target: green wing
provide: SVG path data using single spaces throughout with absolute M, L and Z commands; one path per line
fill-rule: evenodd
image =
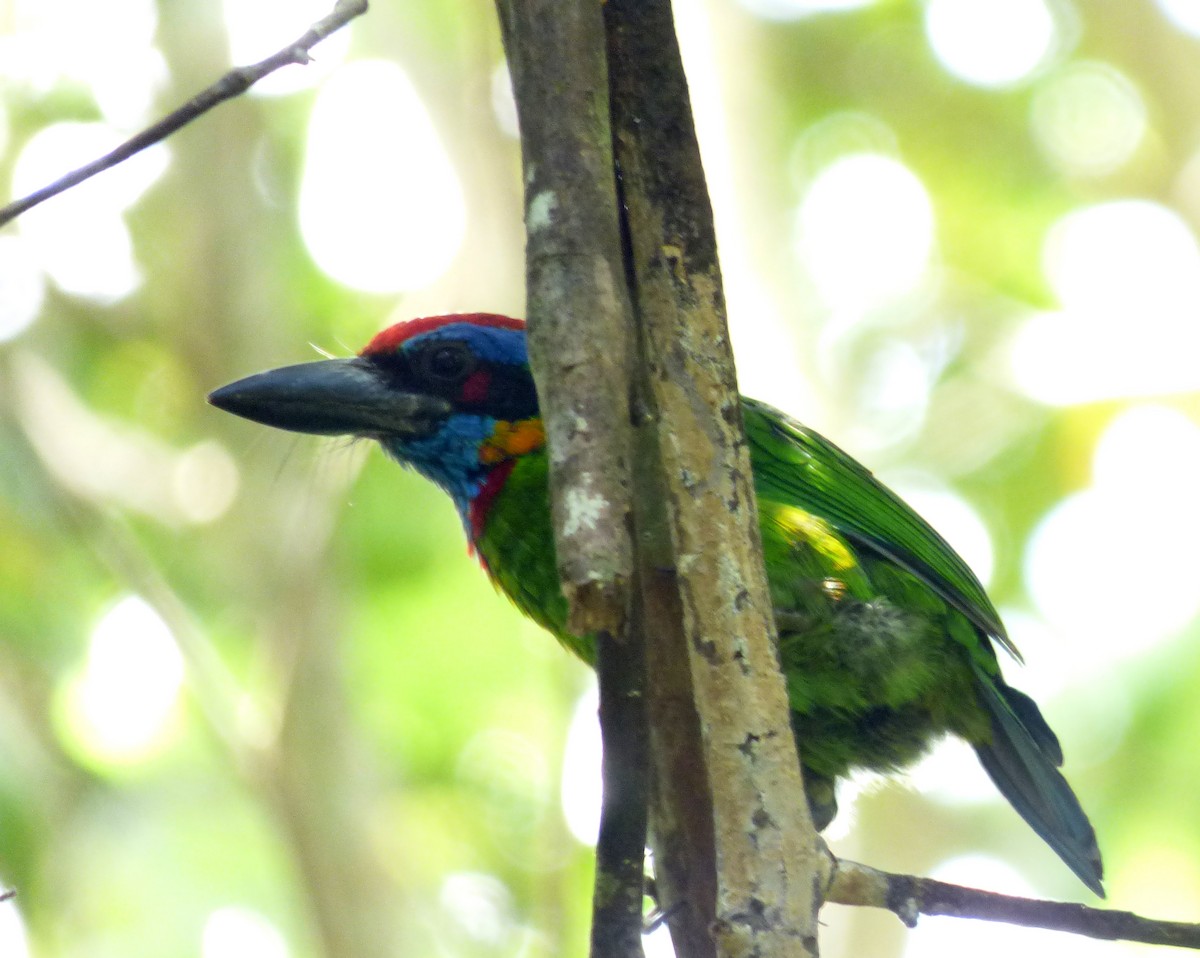
M 855 547 L 872 552 L 910 572 L 1020 661 L 1020 654 L 1008 638 L 997 613 L 975 575 L 949 544 L 902 500 L 878 481 L 865 467 L 823 437 L 760 401 L 743 398 L 743 407 L 757 494 L 763 500 L 795 506 L 828 522 Z

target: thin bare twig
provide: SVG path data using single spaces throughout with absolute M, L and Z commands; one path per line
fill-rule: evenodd
M 1096 908 L 1080 904 L 1025 898 L 956 885 L 932 879 L 884 872 L 856 862 L 843 860 L 839 861 L 825 901 L 840 904 L 885 908 L 893 912 L 909 927 L 915 927 L 919 915 L 937 915 L 993 921 L 1065 932 L 1102 940 L 1124 940 L 1194 949 L 1200 949 L 1200 924 L 1146 918 L 1130 912 Z
M 7 901 L 14 898 L 16 893 L 15 890 L 10 889 L 0 893 L 0 902 Z
M 295 41 L 271 56 L 255 64 L 231 70 L 215 83 L 156 123 L 126 141 L 104 156 L 66 174 L 45 187 L 0 209 L 0 226 L 7 224 L 29 209 L 128 159 L 137 153 L 160 141 L 222 102 L 236 97 L 267 75 L 289 64 L 306 64 L 311 62 L 310 50 L 316 44 L 368 9 L 368 0 L 337 0 L 333 11 L 311 27 Z

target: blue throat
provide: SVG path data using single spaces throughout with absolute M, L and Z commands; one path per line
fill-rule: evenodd
M 385 452 L 401 464 L 412 467 L 443 489 L 451 498 L 465 526 L 469 530 L 469 512 L 471 503 L 481 487 L 490 467 L 479 461 L 479 449 L 482 442 L 493 435 L 497 420 L 492 417 L 460 413 L 450 417 L 438 432 L 426 438 L 408 441 L 393 439 L 382 442 Z

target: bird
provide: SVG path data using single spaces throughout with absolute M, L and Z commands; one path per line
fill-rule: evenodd
M 764 557 L 794 735 L 798 739 L 807 800 L 818 831 L 837 815 L 836 782 L 857 769 L 891 774 L 916 761 L 946 734 L 965 740 L 1006 800 L 1092 892 L 1104 898 L 1102 862 L 1093 827 L 1060 770 L 1064 758 L 1059 741 L 1030 697 L 1008 685 L 1001 673 L 997 648 L 1021 660 L 982 584 L 952 547 L 906 503 L 834 443 L 763 402 L 741 397 Z M 567 625 L 567 604 L 559 585 L 550 512 L 546 437 L 528 357 L 524 321 L 495 313 L 463 313 L 412 319 L 381 330 L 358 355 L 291 365 L 247 377 L 212 391 L 208 398 L 220 410 L 278 429 L 318 435 L 345 435 L 376 440 L 388 456 L 437 484 L 454 502 L 472 552 L 498 588 L 572 652 L 594 665 L 595 638 L 571 633 Z

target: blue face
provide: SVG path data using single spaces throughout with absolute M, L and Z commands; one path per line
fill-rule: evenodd
M 398 389 L 436 394 L 450 401 L 455 409 L 435 434 L 418 439 L 386 436 L 380 440 L 386 452 L 402 464 L 409 465 L 446 490 L 466 523 L 471 503 L 492 466 L 480 460 L 480 448 L 493 437 L 499 422 L 515 421 L 537 415 L 536 393 L 529 372 L 524 330 L 462 322 L 450 322 L 407 338 L 394 351 L 363 356 L 386 370 Z

